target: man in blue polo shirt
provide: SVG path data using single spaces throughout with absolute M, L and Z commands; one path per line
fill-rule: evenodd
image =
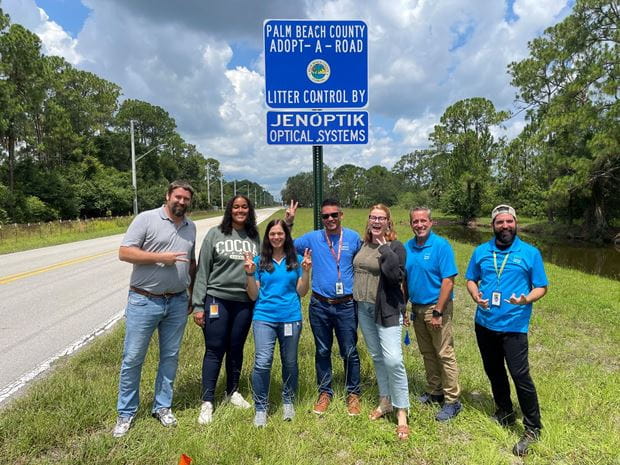
M 529 372 L 527 332 L 532 311 L 532 303 L 546 295 L 548 283 L 539 249 L 520 240 L 517 234 L 517 219 L 515 209 L 507 205 L 499 205 L 493 209 L 491 217 L 495 237 L 475 249 L 466 272 L 467 288 L 477 306 L 475 320 L 476 336 L 485 371 L 489 379 L 497 409 L 493 418 L 503 426 L 513 425 L 516 419 L 510 396 L 510 387 L 504 364 L 506 364 L 515 385 L 518 400 L 523 414 L 524 434 L 512 450 L 515 455 L 522 456 L 526 454 L 530 445 L 538 440 L 542 426 L 536 389 Z
M 458 370 L 453 343 L 452 324 L 454 279 L 458 273 L 452 248 L 446 239 L 432 233 L 431 210 L 425 207 L 416 207 L 410 211 L 410 224 L 415 236 L 404 245 L 407 253 L 406 269 L 408 297 L 412 304 L 412 319 L 418 345 L 424 361 L 427 383 L 427 390 L 418 399 L 421 403 L 428 404 L 434 402 L 443 404 L 442 408 L 436 416 L 437 421 L 447 421 L 456 416 L 463 409 L 459 399 L 460 389 L 458 381 Z
M 309 308 L 309 320 L 316 344 L 315 363 L 319 396 L 312 412 L 320 415 L 326 412 L 333 395 L 331 352 L 334 332 L 336 337 L 344 364 L 347 399 L 347 410 L 350 416 L 360 415 L 360 361 L 357 349 L 357 315 L 353 295 L 353 258 L 361 246 L 361 239 L 358 233 L 341 225 L 343 214 L 339 202 L 334 199 L 325 199 L 321 206 L 321 217 L 324 229 L 308 232 L 294 241 L 297 252 L 302 255 L 307 248 L 312 251 L 313 270 L 312 275 L 312 293 Z M 287 209 L 286 222 L 292 225 L 296 206 L 291 203 L 291 208 Z

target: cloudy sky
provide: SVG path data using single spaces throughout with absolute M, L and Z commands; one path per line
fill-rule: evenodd
M 162 107 L 172 115 L 184 140 L 196 144 L 203 155 L 219 159 L 226 180 L 250 178 L 277 195 L 289 176 L 312 169 L 311 146 L 270 145 L 266 144 L 263 38 L 263 23 L 265 19 L 362 20 L 368 24 L 369 98 L 370 132 L 368 145 L 325 145 L 324 162 L 333 168 L 345 163 L 368 167 L 379 164 L 390 168 L 404 154 L 427 145 L 427 137 L 447 107 L 460 99 L 480 96 L 490 99 L 498 109 L 514 110 L 515 89 L 511 87 L 506 64 L 527 57 L 527 42 L 569 14 L 574 0 L 224 0 L 0 0 L 0 6 L 15 23 L 20 23 L 41 37 L 44 53 L 60 55 L 79 68 L 90 71 L 123 87 L 123 98 L 140 99 Z M 507 122 L 507 135 L 517 135 L 523 124 L 519 116 Z

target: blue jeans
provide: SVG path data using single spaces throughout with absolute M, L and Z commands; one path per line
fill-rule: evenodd
M 159 339 L 159 363 L 155 386 L 155 395 L 152 412 L 164 407 L 171 408 L 173 395 L 173 384 L 177 371 L 179 351 L 187 320 L 188 296 L 184 293 L 171 297 L 149 297 L 130 291 L 125 312 L 126 324 L 123 357 L 120 372 L 119 392 L 117 406 L 119 416 L 135 416 L 139 405 L 139 389 L 142 367 L 152 335 L 157 328 Z
M 333 397 L 332 382 L 332 373 L 331 352 L 334 332 L 338 343 L 341 357 L 344 363 L 345 379 L 347 394 L 360 394 L 360 362 L 357 347 L 357 316 L 355 304 L 353 300 L 341 304 L 335 305 L 320 301 L 313 296 L 310 301 L 309 310 L 309 320 L 313 333 L 316 347 L 315 358 L 315 365 L 319 392 L 325 392 Z
M 375 303 L 357 302 L 359 324 L 369 353 L 373 361 L 379 390 L 379 395 L 383 397 L 390 396 L 393 407 L 406 409 L 410 407 L 407 375 L 405 369 L 401 343 L 402 335 L 401 324 L 385 328 L 375 322 Z
M 299 321 L 290 323 L 262 321 L 256 320 L 253 323 L 253 332 L 255 344 L 255 361 L 252 376 L 253 395 L 256 411 L 267 411 L 268 405 L 270 378 L 276 339 L 279 343 L 282 368 L 282 393 L 283 403 L 293 404 L 298 385 L 298 346 L 303 322 Z M 285 327 L 290 324 L 291 331 L 290 335 L 285 335 Z

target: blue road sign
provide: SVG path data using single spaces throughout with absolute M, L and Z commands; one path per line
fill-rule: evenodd
M 284 112 L 268 111 L 267 116 L 267 144 L 314 145 L 343 144 L 368 144 L 368 112 L 364 111 L 294 111 Z
M 368 104 L 368 30 L 365 22 L 356 20 L 344 21 L 278 20 L 267 20 L 264 24 L 265 75 L 266 87 L 266 104 L 273 109 L 288 108 L 308 109 L 353 108 L 362 108 Z

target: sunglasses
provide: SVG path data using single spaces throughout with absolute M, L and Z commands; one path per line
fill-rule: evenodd
M 324 220 L 326 220 L 331 217 L 331 218 L 336 219 L 340 216 L 340 212 L 335 212 L 331 213 L 321 214 L 321 218 Z

